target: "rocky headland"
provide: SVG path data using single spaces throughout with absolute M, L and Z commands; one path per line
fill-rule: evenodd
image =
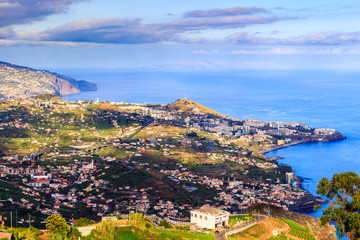
M 43 94 L 54 94 L 61 96 L 78 93 L 84 91 L 97 91 L 97 85 L 83 80 L 78 81 L 73 78 L 43 70 L 38 70 L 22 66 L 20 66 L 4 62 L 0 62 L 0 99 L 20 99 L 32 97 Z

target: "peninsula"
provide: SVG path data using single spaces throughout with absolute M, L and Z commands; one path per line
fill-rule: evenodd
M 0 213 L 6 218 L 5 223 L 9 226 L 11 213 L 17 211 L 20 225 L 25 224 L 29 213 L 34 221 L 33 225 L 41 227 L 48 215 L 59 214 L 68 220 L 86 217 L 98 222 L 104 216 L 111 214 L 123 216 L 132 212 L 139 212 L 157 219 L 175 222 L 190 222 L 190 211 L 204 205 L 220 208 L 234 214 L 246 212 L 255 204 L 265 203 L 285 210 L 298 211 L 311 210 L 317 200 L 312 195 L 300 188 L 292 169 L 265 157 L 260 151 L 286 145 L 295 141 L 331 141 L 343 139 L 343 135 L 332 129 L 318 129 L 310 127 L 303 123 L 244 120 L 226 117 L 202 105 L 188 99 L 180 99 L 171 104 L 135 104 L 129 103 L 86 101 L 70 102 L 54 95 L 43 95 L 23 100 L 9 99 L 0 101 Z M 314 227 L 315 234 L 325 234 L 326 230 Z M 314 225 L 318 225 L 319 221 L 313 217 Z
M 83 80 L 79 81 L 72 78 L 62 75 L 43 70 L 38 70 L 22 66 L 20 66 L 4 62 L 0 62 L 0 99 L 22 99 L 32 97 L 43 94 L 54 94 L 61 96 L 78 93 L 82 91 L 97 91 L 97 85 Z

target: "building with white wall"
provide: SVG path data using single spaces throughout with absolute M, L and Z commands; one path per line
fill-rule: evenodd
M 292 172 L 287 172 L 286 175 L 286 183 L 288 184 L 292 184 L 294 177 L 294 173 Z
M 209 207 L 202 207 L 199 209 L 191 211 L 191 223 L 196 223 L 199 227 L 204 228 L 213 229 L 222 226 L 227 226 L 229 222 L 229 213 L 226 211 L 217 208 Z

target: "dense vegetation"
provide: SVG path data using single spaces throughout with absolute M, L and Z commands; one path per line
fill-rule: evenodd
M 346 234 L 349 239 L 360 239 L 360 177 L 355 172 L 349 171 L 338 174 L 334 174 L 331 180 L 325 177 L 319 182 L 317 193 L 331 200 L 329 207 L 323 210 L 323 215 L 321 219 L 322 224 L 328 223 L 333 220 L 336 221 L 336 226 L 339 237 L 341 237 Z

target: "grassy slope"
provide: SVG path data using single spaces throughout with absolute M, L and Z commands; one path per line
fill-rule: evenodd
M 220 117 L 225 117 L 225 116 L 205 106 L 195 102 L 189 99 L 180 99 L 178 100 L 172 104 L 168 105 L 167 107 L 172 110 L 181 110 L 185 112 L 186 113 L 193 113 L 193 109 L 196 108 L 198 108 L 201 113 L 209 114 L 214 115 Z
M 255 212 L 262 214 L 268 215 L 270 213 L 271 217 L 288 219 L 294 221 L 303 226 L 310 229 L 314 233 L 316 234 L 319 239 L 330 239 L 328 240 L 337 239 L 336 236 L 335 228 L 328 224 L 324 226 L 320 226 L 320 220 L 311 216 L 294 212 L 286 211 L 278 207 L 272 206 L 265 204 L 256 204 L 249 208 L 248 211 Z

